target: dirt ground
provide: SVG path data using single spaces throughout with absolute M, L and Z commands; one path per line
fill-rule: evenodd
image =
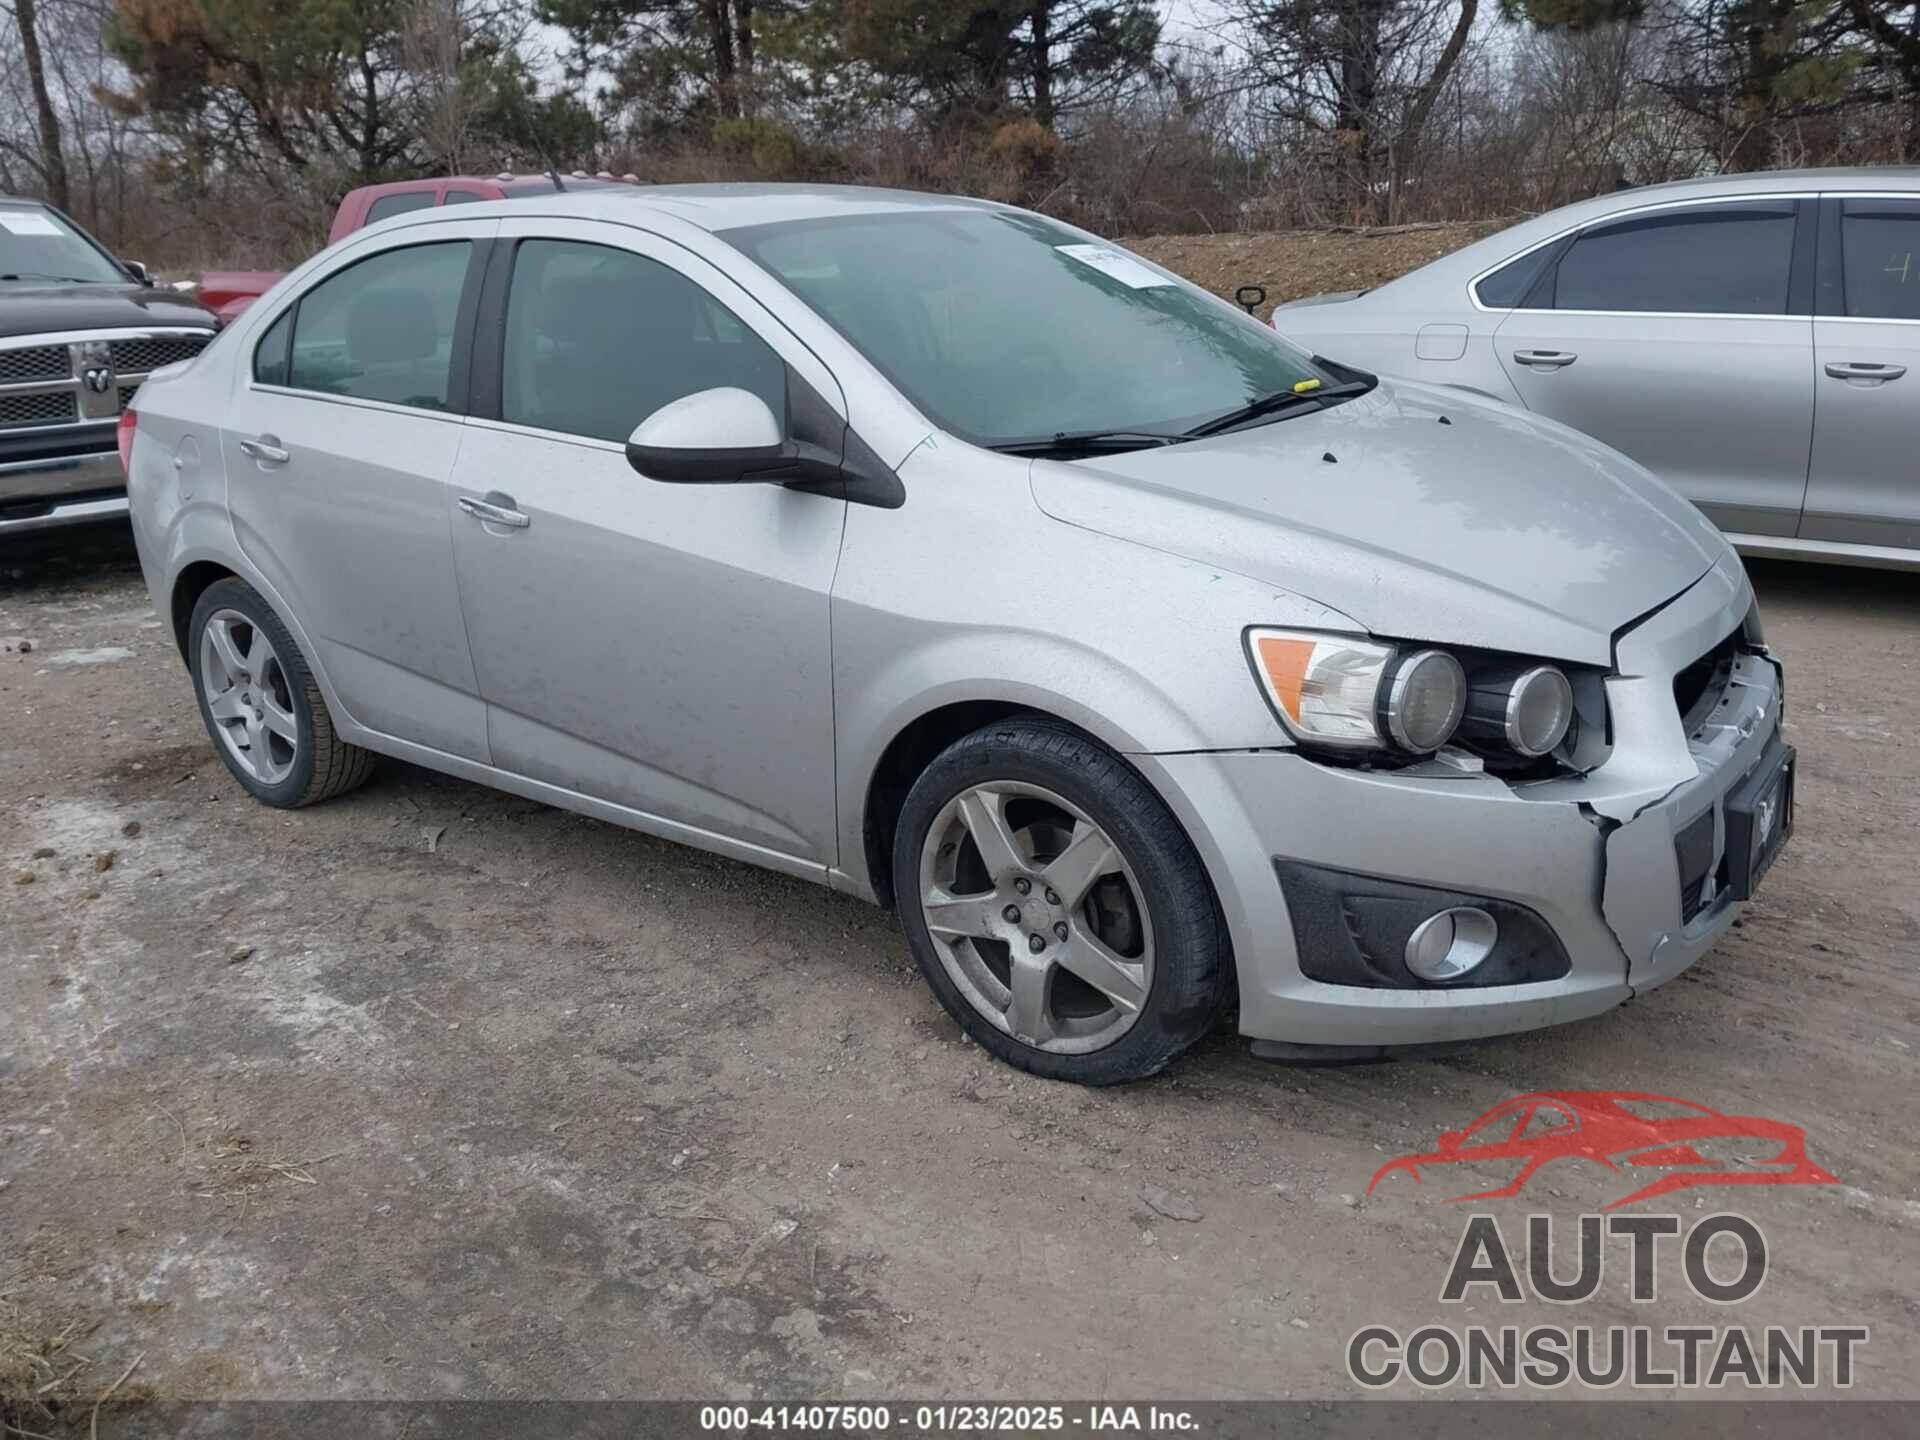
M 1797 835 L 1738 929 L 1684 978 L 1602 1019 L 1431 1059 L 1325 1070 L 1267 1066 L 1224 1032 L 1152 1082 L 1094 1093 L 1036 1080 L 993 1064 L 936 1008 L 888 915 L 826 891 L 392 762 L 348 799 L 290 815 L 250 803 L 210 750 L 171 638 L 151 611 L 123 530 L 0 548 L 0 1398 L 46 1384 L 73 1420 L 120 1376 L 123 1398 L 1348 1397 L 1345 1344 L 1358 1327 L 1462 1320 L 1437 1297 L 1469 1208 L 1442 1202 L 1476 1183 L 1366 1186 L 1377 1167 L 1525 1090 L 1641 1089 L 1798 1124 L 1835 1186 L 1687 1192 L 1651 1209 L 1749 1214 L 1770 1243 L 1767 1282 L 1733 1317 L 1689 1295 L 1670 1266 L 1654 1307 L 1632 1307 L 1616 1283 L 1583 1307 L 1471 1305 L 1467 1318 L 1512 1323 L 1868 1324 L 1855 1395 L 1920 1399 L 1920 1154 L 1911 1127 L 1920 1031 L 1920 576 L 1755 564 L 1769 635 L 1789 666 L 1789 736 L 1802 757 Z M 1145 248 L 1221 289 L 1259 278 L 1275 297 L 1372 283 L 1456 239 L 1409 231 L 1391 252 L 1300 237 L 1153 242 Z M 1517 1240 L 1529 1210 L 1570 1218 L 1624 1194 L 1620 1177 L 1571 1161 L 1545 1170 L 1524 1198 L 1487 1203 Z
M 1176 235 L 1127 239 L 1125 245 L 1229 299 L 1240 286 L 1257 283 L 1268 292 L 1262 316 L 1271 305 L 1315 294 L 1373 288 L 1499 229 L 1500 225 L 1458 224 L 1433 226 L 1422 225 L 1365 231 L 1297 231 L 1210 235 Z

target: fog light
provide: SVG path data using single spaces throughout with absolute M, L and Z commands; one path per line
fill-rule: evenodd
M 1492 951 L 1498 939 L 1498 925 L 1486 911 L 1471 907 L 1453 907 L 1433 915 L 1421 923 L 1408 938 L 1404 956 L 1408 969 L 1422 979 L 1438 984 L 1459 979 L 1475 969 Z

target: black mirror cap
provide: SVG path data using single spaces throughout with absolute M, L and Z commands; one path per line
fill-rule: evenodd
M 762 477 L 752 472 L 776 468 L 791 456 L 792 444 L 690 450 L 686 449 L 643 446 L 629 442 L 624 449 L 630 466 L 643 477 L 667 483 L 700 484 L 752 483 Z
M 905 490 L 897 475 L 850 429 L 845 432 L 846 456 L 838 460 L 822 447 L 790 440 L 778 446 L 690 450 L 639 446 L 630 442 L 624 447 L 628 463 L 640 476 L 660 482 L 690 484 L 765 483 L 881 508 L 899 508 L 905 502 Z

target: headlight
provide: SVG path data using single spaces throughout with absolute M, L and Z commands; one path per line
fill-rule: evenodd
M 1352 749 L 1396 748 L 1419 755 L 1443 747 L 1459 723 L 1466 703 L 1466 681 L 1458 660 L 1442 651 L 1427 649 L 1405 652 L 1392 646 L 1352 637 L 1254 628 L 1246 633 L 1251 664 L 1277 714 L 1292 735 L 1309 743 Z
M 1564 673 L 1549 664 L 1523 668 L 1507 667 L 1475 671 L 1461 728 L 1463 737 L 1483 745 L 1502 746 L 1529 760 L 1552 752 L 1565 740 L 1575 715 L 1572 685 Z

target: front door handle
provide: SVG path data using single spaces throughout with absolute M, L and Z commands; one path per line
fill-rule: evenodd
M 1906 367 L 1898 364 L 1867 362 L 1830 362 L 1824 368 L 1827 376 L 1841 380 L 1881 382 L 1895 380 L 1906 374 Z
M 1552 370 L 1566 367 L 1574 363 L 1578 355 L 1573 352 L 1546 350 L 1518 350 L 1513 353 L 1515 361 L 1531 368 Z
M 256 438 L 240 440 L 238 449 L 243 453 L 264 466 L 276 466 L 288 464 L 291 453 L 282 446 L 277 435 L 263 434 Z
M 490 491 L 484 499 L 465 495 L 459 496 L 457 503 L 464 512 L 484 523 L 518 529 L 530 526 L 530 517 L 517 509 L 517 502 L 508 494 Z

